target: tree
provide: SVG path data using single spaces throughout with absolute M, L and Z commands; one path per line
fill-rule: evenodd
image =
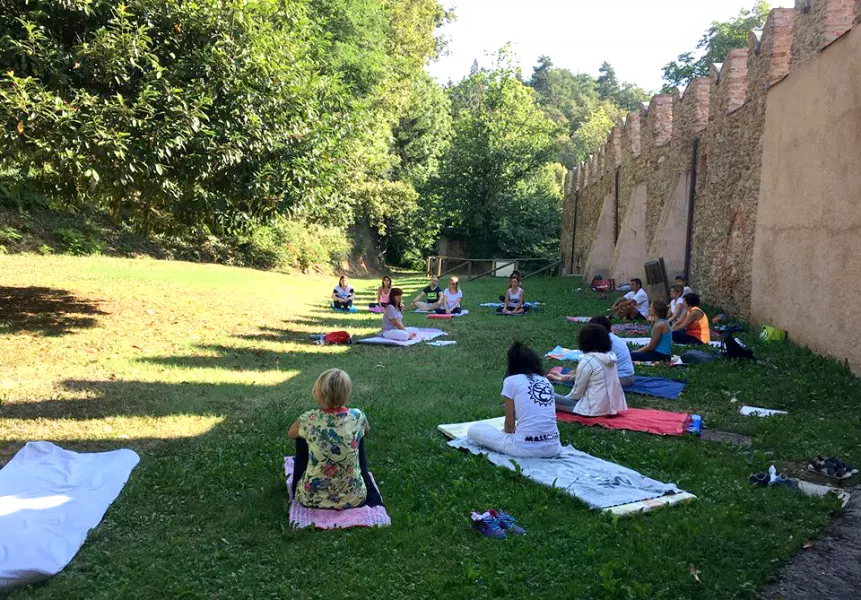
M 615 71 L 608 61 L 604 61 L 599 69 L 600 75 L 596 80 L 599 96 L 601 100 L 614 100 L 618 90 L 619 86 Z
M 683 52 L 676 59 L 663 67 L 663 78 L 666 84 L 665 90 L 675 87 L 686 87 L 693 79 L 709 75 L 711 63 L 722 63 L 730 50 L 747 47 L 748 35 L 751 30 L 763 27 L 770 11 L 770 5 L 764 0 L 757 0 L 750 10 L 742 9 L 738 15 L 725 22 L 714 21 L 697 44 L 696 51 Z
M 497 253 L 516 255 L 543 248 L 542 253 L 557 252 L 561 191 L 547 172 L 555 157 L 553 141 L 557 126 L 544 115 L 537 103 L 534 91 L 521 82 L 506 49 L 502 49 L 491 68 L 477 70 L 450 90 L 453 106 L 453 140 L 441 163 L 440 174 L 432 181 L 434 221 L 440 225 L 460 229 L 468 235 L 471 251 L 482 254 Z M 520 235 L 525 231 L 531 231 L 531 235 Z

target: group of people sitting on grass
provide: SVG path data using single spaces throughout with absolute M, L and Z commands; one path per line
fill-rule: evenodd
M 631 281 L 632 290 L 612 306 L 617 317 L 634 320 L 643 317 L 652 321 L 650 342 L 638 351 L 631 353 L 624 339 L 612 333 L 610 319 L 605 316 L 594 317 L 578 331 L 579 348 L 583 353 L 575 372 L 567 374 L 550 373 L 546 375 L 539 355 L 521 342 L 515 342 L 507 351 L 507 371 L 500 391 L 504 401 L 504 425 L 502 431 L 486 423 L 474 424 L 467 432 L 468 439 L 478 445 L 513 457 L 554 457 L 562 450 L 556 415 L 557 410 L 589 417 L 613 416 L 628 409 L 624 389 L 634 383 L 634 362 L 670 359 L 673 343 L 705 343 L 709 341 L 708 318 L 699 306 L 699 297 L 688 288 L 682 277 L 671 290 L 672 302 L 650 301 L 638 278 Z M 296 467 L 290 484 L 298 501 L 307 507 L 343 509 L 365 505 L 374 506 L 382 504 L 376 489 L 370 482 L 364 450 L 364 438 L 370 430 L 367 418 L 361 410 L 347 407 L 351 388 L 350 377 L 341 370 L 331 369 L 321 374 L 311 391 L 319 407 L 301 415 L 289 430 L 289 436 L 297 441 Z M 387 276 L 377 294 L 378 304 L 384 305 L 383 335 L 391 339 L 409 340 L 414 336 L 402 324 L 402 290 L 391 287 L 391 281 Z M 452 278 L 446 291 L 440 289 L 435 276 L 410 305 L 421 310 L 458 310 L 462 296 L 456 276 Z M 511 311 L 522 309 L 525 296 L 517 274 L 512 276 L 501 309 Z M 346 278 L 342 278 L 335 293 L 348 294 L 340 298 L 353 299 Z M 572 390 L 566 395 L 556 393 L 552 383 L 572 383 Z
M 612 308 L 613 314 L 620 319 L 634 321 L 651 319 L 653 323 L 651 342 L 639 352 L 648 353 L 654 358 L 641 358 L 641 360 L 662 360 L 670 357 L 670 341 L 679 344 L 708 344 L 710 340 L 710 329 L 708 317 L 700 306 L 700 296 L 693 292 L 683 276 L 677 276 L 675 285 L 670 288 L 671 301 L 669 305 L 662 301 L 651 302 L 638 277 L 630 281 L 631 291 L 617 299 Z

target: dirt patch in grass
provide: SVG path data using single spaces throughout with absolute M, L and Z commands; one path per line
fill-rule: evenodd
M 751 436 L 728 432 L 710 429 L 704 429 L 700 437 L 705 440 L 734 445 L 748 447 L 752 444 L 752 440 Z
M 861 485 L 850 489 L 852 497 L 845 511 L 825 527 L 817 541 L 805 543 L 805 548 L 798 554 L 781 570 L 776 581 L 765 588 L 760 596 L 761 600 L 807 600 L 814 598 L 833 600 L 857 600 L 861 591 Z

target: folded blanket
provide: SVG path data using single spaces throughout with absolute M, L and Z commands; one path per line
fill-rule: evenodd
M 441 347 L 458 344 L 457 343 L 456 341 L 449 341 L 439 340 L 437 341 L 431 341 L 427 342 L 427 346 Z
M 691 422 L 692 416 L 688 413 L 680 413 L 657 410 L 629 408 L 628 410 L 621 412 L 614 416 L 598 417 L 586 417 L 566 412 L 557 411 L 557 420 L 565 422 L 575 422 L 588 426 L 599 426 L 611 429 L 618 429 L 643 432 L 661 435 L 669 435 L 680 436 L 685 434 Z
M 686 387 L 688 382 L 660 377 L 634 375 L 634 385 L 622 388 L 625 392 L 634 393 L 668 399 L 677 399 Z M 550 369 L 548 373 L 556 373 L 563 375 L 570 373 L 572 369 L 557 366 Z M 558 385 L 562 385 L 568 387 L 573 387 L 573 382 L 552 382 Z
M 576 350 L 568 349 L 558 346 L 545 355 L 546 357 L 564 361 L 572 361 L 576 362 L 580 360 L 584 354 L 580 349 Z
M 319 529 L 341 529 L 357 527 L 390 526 L 391 520 L 384 506 L 369 507 L 365 506 L 346 510 L 316 509 L 305 507 L 294 499 L 290 484 L 293 475 L 294 457 L 288 455 L 284 460 L 284 468 L 290 502 L 289 517 L 289 522 L 292 528 L 302 528 L 313 526 Z M 379 490 L 373 475 L 369 473 L 372 485 Z
M 460 437 L 449 442 L 450 446 L 467 450 L 473 454 L 486 454 L 491 463 L 519 473 L 531 480 L 543 485 L 560 489 L 584 502 L 590 509 L 604 509 L 629 503 L 647 500 L 681 492 L 675 485 L 656 481 L 630 469 L 581 452 L 570 446 L 564 446 L 560 454 L 553 458 L 523 458 L 504 455 L 473 444 L 466 438 Z
M 410 346 L 448 334 L 438 329 L 431 329 L 408 327 L 406 331 L 416 333 L 416 337 L 411 340 L 403 341 L 392 340 L 381 336 L 377 336 L 356 340 L 357 343 L 380 345 L 403 346 Z
M 60 572 L 74 557 L 86 539 L 88 532 L 99 524 L 107 510 L 122 490 L 139 459 L 136 453 L 127 449 L 98 453 L 77 453 L 65 450 L 48 442 L 30 442 L 25 445 L 0 472 L 0 591 L 41 581 Z
M 577 323 L 587 323 L 590 321 L 591 317 L 576 316 L 566 316 L 566 320 L 570 322 Z

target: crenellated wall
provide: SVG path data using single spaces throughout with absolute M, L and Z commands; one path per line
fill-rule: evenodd
M 773 9 L 762 31 L 750 34 L 748 48 L 730 51 L 723 64 L 713 65 L 710 77 L 694 80 L 683 93 L 660 94 L 613 129 L 605 145 L 577 168 L 566 191 L 562 250 L 565 269 L 591 277 L 597 273 L 615 278 L 619 284 L 633 276 L 643 277 L 645 261 L 663 256 L 670 277 L 687 270 L 691 283 L 707 302 L 743 317 L 751 316 L 752 269 L 758 205 L 762 189 L 763 139 L 767 121 L 767 90 L 812 60 L 828 60 L 827 47 L 861 21 L 861 0 L 799 0 L 795 8 Z M 691 203 L 694 159 L 696 163 L 696 184 Z M 689 215 L 692 227 L 688 236 Z

